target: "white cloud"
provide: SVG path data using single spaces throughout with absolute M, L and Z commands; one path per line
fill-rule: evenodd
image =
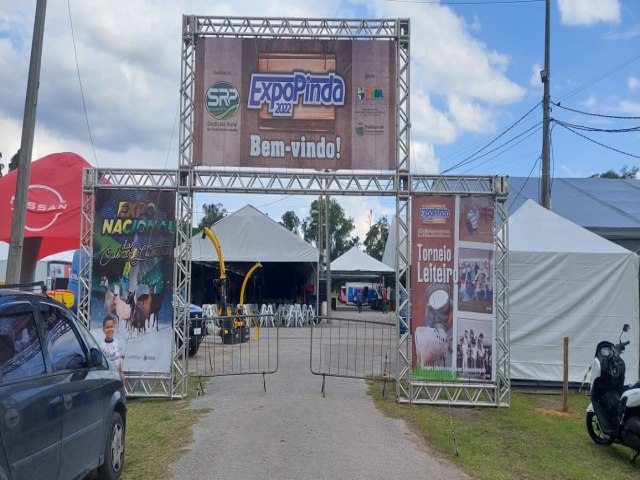
M 576 26 L 589 26 L 598 23 L 618 23 L 620 20 L 620 5 L 618 0 L 558 0 L 558 6 L 561 18 L 561 23 L 565 25 Z
M 532 71 L 531 75 L 529 79 L 529 85 L 534 88 L 538 89 L 542 89 L 543 85 L 541 81 L 540 73 L 543 68 L 537 61 L 531 67 Z
M 419 141 L 413 141 L 411 145 L 411 163 L 412 161 L 411 169 L 414 173 L 423 175 L 436 174 L 440 172 L 440 160 L 435 155 L 434 145 Z
M 487 110 L 480 107 L 477 102 L 462 98 L 456 95 L 449 96 L 449 109 L 453 118 L 460 129 L 472 132 L 485 132 L 494 130 L 494 126 L 491 121 L 490 114 Z
M 592 109 L 598 104 L 597 98 L 594 95 L 590 95 L 588 98 L 581 102 L 580 103 L 581 108 Z
M 620 101 L 617 107 L 617 111 L 622 114 L 632 116 L 636 116 L 640 115 L 640 103 L 627 100 L 623 100 L 625 101 Z
M 640 79 L 632 76 L 628 78 L 627 82 L 629 90 L 634 93 L 640 90 Z

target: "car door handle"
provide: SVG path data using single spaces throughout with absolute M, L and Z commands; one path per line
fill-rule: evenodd
M 13 428 L 17 426 L 19 422 L 20 416 L 18 410 L 14 408 L 11 408 L 6 411 L 5 416 L 5 421 L 8 428 Z
M 68 411 L 72 409 L 73 405 L 73 399 L 71 395 L 65 394 L 64 393 L 63 398 L 64 409 Z

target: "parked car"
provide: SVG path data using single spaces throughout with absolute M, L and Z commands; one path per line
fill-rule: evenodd
M 124 465 L 126 420 L 127 405 L 124 386 L 118 370 L 103 354 L 98 343 L 80 321 L 62 304 L 44 295 L 2 287 L 0 291 L 0 448 L 0 479 L 66 479 L 81 478 L 97 468 L 99 479 L 115 480 L 120 477 Z

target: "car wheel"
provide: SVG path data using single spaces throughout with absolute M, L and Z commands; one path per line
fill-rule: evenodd
M 598 421 L 596 416 L 594 412 L 588 412 L 586 416 L 586 425 L 589 435 L 594 442 L 599 445 L 610 445 L 614 443 L 615 438 L 604 434 L 601 429 Z
M 197 341 L 196 344 L 192 346 L 190 346 L 188 352 L 189 356 L 195 356 L 197 353 L 199 349 L 199 344 Z
M 98 469 L 99 480 L 115 480 L 119 478 L 123 468 L 125 449 L 125 434 L 124 423 L 122 417 L 117 411 L 113 413 L 105 448 L 104 463 Z

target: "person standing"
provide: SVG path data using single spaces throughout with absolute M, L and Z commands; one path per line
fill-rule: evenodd
M 106 315 L 103 320 L 103 332 L 105 336 L 104 340 L 99 344 L 103 353 L 108 359 L 112 361 L 119 371 L 124 381 L 124 373 L 120 353 L 119 345 L 114 336 L 115 329 L 114 318 L 110 315 Z
M 360 314 L 362 312 L 363 296 L 362 290 L 358 290 L 357 292 L 356 301 L 357 309 Z
M 388 312 L 387 293 L 386 287 L 383 287 L 381 292 L 382 302 L 382 312 L 383 314 L 387 314 Z

